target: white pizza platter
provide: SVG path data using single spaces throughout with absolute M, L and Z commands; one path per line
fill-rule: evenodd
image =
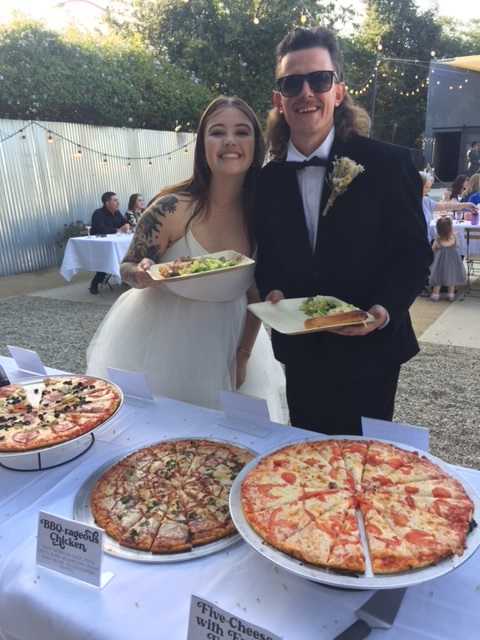
M 294 444 L 316 441 L 348 439 L 353 440 L 372 440 L 372 438 L 349 436 L 310 437 L 309 438 L 283 444 L 260 456 L 246 465 L 235 479 L 230 494 L 230 512 L 235 526 L 245 541 L 258 553 L 280 567 L 301 577 L 337 588 L 367 590 L 378 590 L 404 588 L 425 582 L 447 574 L 466 562 L 477 550 L 480 545 L 480 526 L 476 526 L 468 535 L 466 548 L 462 556 L 456 556 L 442 561 L 436 565 L 421 569 L 389 575 L 374 575 L 372 571 L 362 522 L 359 518 L 359 525 L 367 566 L 365 574 L 347 574 L 322 568 L 296 559 L 272 547 L 261 538 L 249 524 L 243 512 L 241 501 L 241 488 L 244 480 L 251 470 L 257 466 L 262 459 L 274 452 Z M 381 440 L 403 449 L 423 455 L 461 483 L 474 504 L 474 520 L 480 524 L 480 498 L 474 489 L 447 464 L 440 459 L 428 453 L 394 441 Z
M 160 275 L 159 268 L 168 263 L 157 264 L 152 266 L 148 271 L 149 275 L 159 284 L 166 287 L 174 293 L 179 296 L 194 300 L 210 302 L 219 302 L 230 301 L 238 297 L 238 290 L 242 288 L 242 283 L 252 281 L 255 265 L 254 260 L 233 250 L 227 250 L 219 252 L 207 254 L 193 258 L 224 258 L 228 260 L 239 258 L 239 262 L 233 266 L 197 273 L 166 278 Z
M 208 544 L 198 546 L 187 552 L 156 554 L 151 552 L 132 549 L 121 545 L 104 531 L 103 541 L 104 539 L 103 550 L 110 555 L 132 561 L 147 563 L 158 564 L 187 561 L 216 553 L 242 541 L 242 537 L 237 533 Z M 91 494 L 96 483 L 103 474 L 112 466 L 130 454 L 145 447 L 137 447 L 127 451 L 123 454 L 115 457 L 100 467 L 86 479 L 79 489 L 75 498 L 73 508 L 73 518 L 86 524 L 97 526 L 90 508 Z M 158 444 L 181 441 L 204 440 L 220 444 L 226 444 L 247 451 L 256 457 L 258 452 L 234 442 L 208 437 L 183 437 L 159 441 L 144 446 L 154 446 Z
M 300 305 L 309 298 L 289 298 L 280 300 L 276 305 L 269 302 L 252 303 L 248 305 L 248 309 L 262 321 L 267 325 L 280 333 L 291 335 L 297 335 L 313 333 L 324 331 L 333 327 L 337 328 L 371 323 L 374 319 L 369 313 L 366 321 L 346 321 L 342 324 L 334 323 L 320 327 L 306 329 L 304 323 L 309 317 L 300 310 Z M 330 301 L 334 302 L 338 304 L 344 302 L 333 296 L 321 296 Z M 325 320 L 329 317 L 325 315 Z
M 22 382 L 15 382 L 11 384 L 22 386 L 26 391 L 28 399 L 35 401 L 41 397 L 41 393 L 45 385 L 45 378 L 59 380 L 77 375 L 83 378 L 89 378 L 93 380 L 103 380 L 114 388 L 119 398 L 119 405 L 109 418 L 85 433 L 60 443 L 20 452 L 0 452 L 0 466 L 19 471 L 32 471 L 49 469 L 58 466 L 74 459 L 86 451 L 94 443 L 95 435 L 101 430 L 119 413 L 124 401 L 124 395 L 120 387 L 108 380 L 102 378 L 80 374 L 66 374 L 62 375 L 48 375 Z

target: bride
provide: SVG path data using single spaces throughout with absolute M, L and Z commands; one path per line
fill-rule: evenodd
M 145 372 L 154 393 L 212 408 L 218 408 L 218 391 L 235 389 L 267 400 L 272 421 L 286 421 L 281 401 L 284 382 L 282 367 L 274 358 L 268 334 L 246 307 L 247 303 L 259 300 L 252 276 L 246 269 L 238 271 L 226 300 L 216 301 L 210 296 L 194 300 L 174 294 L 167 285 L 151 279 L 146 270 L 153 264 L 189 255 L 195 256 L 231 249 L 248 256 L 254 255 L 252 223 L 253 200 L 256 176 L 264 160 L 264 145 L 258 121 L 252 109 L 240 98 L 219 97 L 208 106 L 200 119 L 195 148 L 193 177 L 159 193 L 139 220 L 132 243 L 121 267 L 122 278 L 133 288 L 119 298 L 98 329 L 87 351 L 87 374 L 106 377 L 108 367 Z

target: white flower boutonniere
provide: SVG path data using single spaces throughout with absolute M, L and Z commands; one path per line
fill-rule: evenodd
M 365 171 L 365 168 L 348 157 L 335 157 L 333 164 L 333 168 L 328 178 L 332 186 L 332 190 L 322 214 L 324 217 L 333 205 L 337 197 L 343 194 L 351 183 L 357 176 Z

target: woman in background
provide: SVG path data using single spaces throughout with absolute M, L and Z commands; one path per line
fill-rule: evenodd
M 132 230 L 134 230 L 137 224 L 140 217 L 145 209 L 145 205 L 144 200 L 141 194 L 135 193 L 130 196 L 128 203 L 128 208 L 125 214 L 126 219 Z

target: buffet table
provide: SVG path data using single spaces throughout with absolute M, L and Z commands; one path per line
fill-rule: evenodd
M 96 236 L 85 236 L 69 239 L 66 246 L 60 272 L 63 277 L 69 282 L 78 271 L 101 272 L 111 274 L 120 280 L 120 265 L 127 252 L 133 237 L 131 234 L 118 233 L 108 235 L 104 237 Z
M 261 453 L 278 445 L 311 435 L 306 431 L 271 423 L 258 437 L 225 420 L 222 413 L 167 399 L 145 402 L 127 398 L 123 407 L 88 452 L 76 460 L 56 469 L 31 473 L 21 473 L 0 468 L 0 635 L 1 640 L 128 640 L 186 640 L 191 595 L 195 594 L 240 617 L 265 628 L 287 640 L 330 640 L 355 621 L 354 611 L 368 599 L 372 592 L 332 589 L 291 574 L 274 565 L 241 542 L 210 556 L 166 564 L 142 564 L 104 555 L 103 570 L 115 574 L 110 584 L 99 590 L 35 565 L 35 540 L 39 509 L 71 518 L 74 497 L 88 476 L 102 464 L 127 450 L 170 437 L 198 436 L 219 438 L 244 445 Z M 480 630 L 480 556 L 478 552 L 462 566 L 446 576 L 409 588 L 393 628 L 387 631 L 373 630 L 370 637 L 392 640 L 449 639 L 475 640 Z M 480 471 L 458 468 L 458 472 L 480 492 Z M 12 372 L 12 361 L 0 357 L 0 363 Z

